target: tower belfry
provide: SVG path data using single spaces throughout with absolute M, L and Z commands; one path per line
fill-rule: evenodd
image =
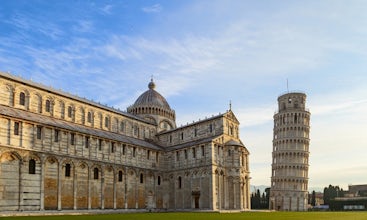
M 273 142 L 271 187 L 270 198 L 270 209 L 284 211 L 303 211 L 307 210 L 308 198 L 308 184 L 309 152 L 310 112 L 305 108 L 306 94 L 297 92 L 286 93 L 278 97 L 278 111 L 274 116 Z

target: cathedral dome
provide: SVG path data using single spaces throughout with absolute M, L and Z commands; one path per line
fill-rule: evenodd
M 164 97 L 155 90 L 155 84 L 152 79 L 148 86 L 149 89 L 142 94 L 137 99 L 134 104 L 127 108 L 128 113 L 136 115 L 149 121 L 158 126 L 158 131 L 169 130 L 176 127 L 175 118 L 175 111 L 171 109 L 168 103 Z
M 138 98 L 133 105 L 134 107 L 143 106 L 151 106 L 163 108 L 169 110 L 170 108 L 169 104 L 168 103 L 164 97 L 156 91 L 155 90 L 155 84 L 152 79 L 151 81 L 148 85 L 149 90 L 148 90 L 138 97 Z

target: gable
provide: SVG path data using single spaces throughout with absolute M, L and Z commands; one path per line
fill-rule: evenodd
M 228 112 L 226 112 L 224 116 L 225 116 L 225 118 L 236 123 L 236 124 L 240 124 L 240 123 L 234 114 L 230 109 Z

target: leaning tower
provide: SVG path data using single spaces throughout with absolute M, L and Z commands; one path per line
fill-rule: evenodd
M 271 189 L 270 198 L 270 209 L 285 211 L 306 211 L 308 202 L 308 179 L 309 157 L 309 142 L 310 120 L 310 113 L 305 106 L 306 94 L 297 92 L 290 92 L 282 95 L 278 97 L 278 111 L 274 116 L 273 142 L 272 165 Z

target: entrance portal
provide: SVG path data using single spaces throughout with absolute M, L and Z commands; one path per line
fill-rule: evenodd
M 195 209 L 199 209 L 199 199 L 200 197 L 199 196 L 195 196 L 194 198 L 195 202 Z
M 194 201 L 194 207 L 195 209 L 199 209 L 200 208 L 199 203 L 200 199 L 199 201 L 200 197 L 200 191 L 192 191 L 193 201 L 194 199 L 193 203 Z

